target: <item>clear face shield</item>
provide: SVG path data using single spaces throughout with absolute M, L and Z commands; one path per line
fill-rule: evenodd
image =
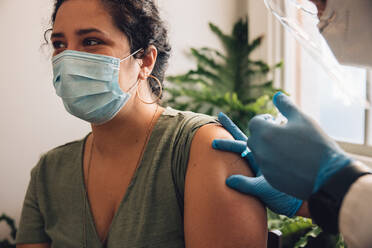
M 318 10 L 316 5 L 312 2 L 308 0 L 264 0 L 267 7 L 272 13 L 281 23 L 296 39 L 312 58 L 319 63 L 338 87 L 345 100 L 353 104 L 357 103 L 366 108 L 370 105 L 367 102 L 354 95 L 347 87 L 353 76 L 345 66 L 340 65 L 326 41 L 321 33 L 323 29 L 327 27 L 332 21 L 334 17 L 333 15 L 325 17 L 318 18 Z

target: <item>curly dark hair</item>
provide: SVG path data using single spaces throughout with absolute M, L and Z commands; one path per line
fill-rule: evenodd
M 171 50 L 168 38 L 168 31 L 162 19 L 160 18 L 159 11 L 153 0 L 100 0 L 103 5 L 111 16 L 115 25 L 128 37 L 130 48 L 132 53 L 142 48 L 144 52 L 136 54 L 134 58 L 142 58 L 147 52 L 147 48 L 151 45 L 155 46 L 158 51 L 158 55 L 152 74 L 159 79 L 163 88 L 163 83 L 165 72 L 167 68 Z M 54 25 L 57 13 L 62 4 L 69 0 L 55 0 L 54 11 L 52 15 L 52 25 Z M 153 93 L 157 96 L 161 98 L 161 89 L 159 89 L 158 83 L 149 79 L 149 83 Z

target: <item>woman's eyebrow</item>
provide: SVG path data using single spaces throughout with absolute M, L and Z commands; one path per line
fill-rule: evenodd
M 98 29 L 94 28 L 89 28 L 85 29 L 80 29 L 75 32 L 76 34 L 76 35 L 80 36 L 95 32 L 98 33 L 103 34 L 101 35 L 106 35 L 105 33 Z M 52 33 L 51 38 L 61 38 L 65 37 L 64 33 L 60 32 L 56 32 L 58 33 Z
M 51 36 L 51 38 L 62 38 L 66 36 L 62 33 L 52 33 Z
M 105 33 L 98 29 L 94 28 L 88 28 L 86 29 L 81 29 L 76 31 L 76 34 L 80 36 L 88 34 L 94 32 L 99 33 L 105 35 L 106 35 Z

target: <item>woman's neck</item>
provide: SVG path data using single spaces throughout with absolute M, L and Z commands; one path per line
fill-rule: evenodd
M 126 106 L 115 116 L 115 118 L 102 125 L 92 125 L 92 138 L 91 142 L 94 142 L 94 145 L 97 152 L 105 156 L 112 156 L 110 157 L 122 156 L 123 151 L 129 151 L 133 148 L 134 149 L 138 146 L 143 146 L 146 141 L 147 141 L 158 118 L 164 109 L 156 104 L 145 104 L 135 97 L 132 101 L 128 102 Z

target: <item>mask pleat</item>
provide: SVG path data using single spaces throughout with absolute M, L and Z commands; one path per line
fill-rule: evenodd
M 98 109 L 103 107 L 111 102 L 116 99 L 119 99 L 126 96 L 117 96 L 115 93 L 109 92 L 105 93 L 102 93 L 94 95 L 86 96 L 87 97 L 74 98 L 64 99 L 65 102 L 69 105 L 79 105 L 79 107 L 82 111 L 83 112 L 88 114 Z
M 112 86 L 106 82 L 102 81 L 94 80 L 94 81 L 88 78 L 83 77 L 75 75 L 62 75 L 59 81 L 55 82 L 55 87 L 57 95 L 63 98 L 72 98 L 84 96 L 95 95 L 101 93 L 109 92 L 114 90 Z
M 92 122 L 90 123 L 100 124 L 104 123 L 112 119 L 120 110 L 125 104 L 129 98 L 124 98 L 127 100 L 123 101 L 118 99 L 116 99 L 103 106 L 102 107 L 95 110 L 86 114 L 87 121 Z M 99 118 L 101 116 L 105 116 L 106 118 L 105 119 Z
M 119 77 L 119 73 L 120 59 L 102 55 L 67 50 L 58 55 L 53 58 L 53 71 L 54 73 L 53 82 L 57 95 L 61 97 L 67 111 L 77 117 L 95 124 L 102 124 L 112 119 L 120 110 L 128 100 L 130 98 L 130 94 L 122 91 L 118 83 Z

